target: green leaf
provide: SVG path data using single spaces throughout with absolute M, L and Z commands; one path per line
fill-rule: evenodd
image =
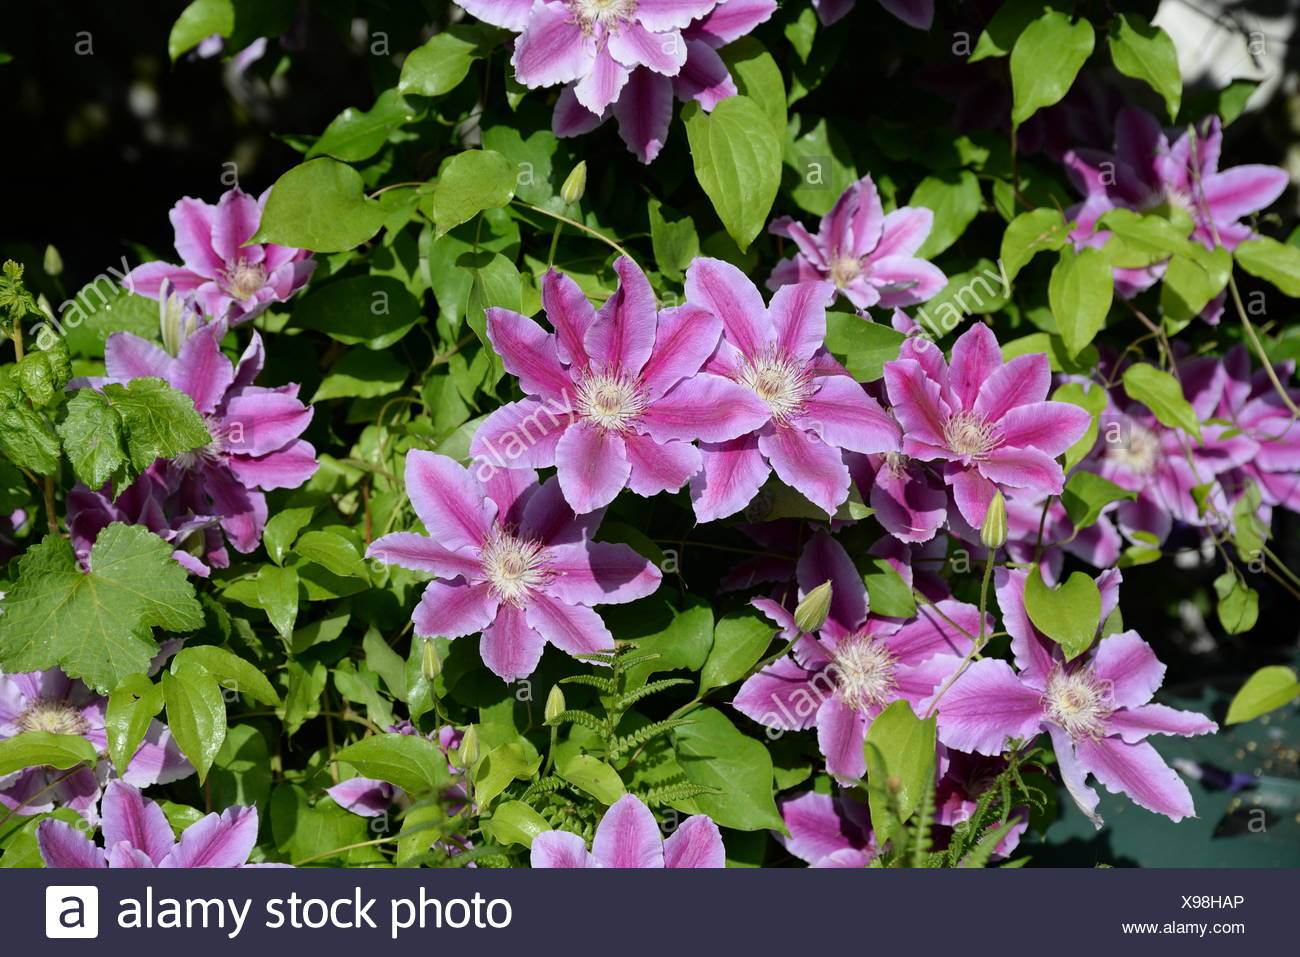
M 373 672 L 381 677 L 393 695 L 400 700 L 405 700 L 407 694 L 406 661 L 390 647 L 377 630 L 372 628 L 366 632 L 362 644 L 366 663 Z M 412 644 L 433 640 L 426 638 Z
M 1255 481 L 1247 479 L 1243 484 L 1241 495 L 1232 506 L 1232 540 L 1241 556 L 1247 560 L 1253 561 L 1257 559 L 1265 546 L 1270 530 L 1269 523 L 1263 520 L 1259 514 L 1262 502 L 1262 496 L 1258 485 Z
M 569 783 L 591 795 L 605 805 L 611 805 L 626 793 L 626 789 L 617 771 L 604 762 L 591 755 L 578 754 L 557 765 L 557 774 Z
M 298 574 L 294 569 L 274 566 L 263 566 L 258 572 L 255 581 L 258 606 L 264 610 L 279 635 L 286 640 L 292 635 L 298 608 Z
M 1230 276 L 1233 259 L 1231 254 L 1226 248 L 1218 247 L 1213 250 L 1194 249 L 1191 256 L 1175 255 L 1168 261 L 1160 291 L 1160 303 L 1167 322 L 1173 322 L 1173 331 L 1177 331 L 1201 313 L 1203 309 L 1226 285 Z
M 97 760 L 97 753 L 94 745 L 79 734 L 57 734 L 41 731 L 27 731 L 0 742 L 0 777 L 29 767 L 46 766 L 62 771 L 83 763 L 93 768 Z
M 466 77 L 474 59 L 479 57 L 480 32 L 468 26 L 456 25 L 438 34 L 409 54 L 403 62 L 397 88 L 398 92 L 416 94 L 430 97 L 439 96 L 452 90 Z
M 1238 634 L 1247 632 L 1253 629 L 1257 623 L 1259 598 L 1258 593 L 1243 582 L 1235 571 L 1229 570 L 1218 576 L 1213 582 L 1217 600 L 1217 611 L 1220 622 L 1227 634 Z
M 346 747 L 336 753 L 334 761 L 348 763 L 361 775 L 386 781 L 415 796 L 434 792 L 445 786 L 449 780 L 447 760 L 437 745 L 423 736 L 386 733 L 365 738 Z
M 60 321 L 64 327 L 66 344 L 73 354 L 87 358 L 102 357 L 107 337 L 116 331 L 128 331 L 146 338 L 157 335 L 159 320 L 159 304 L 154 300 L 129 292 L 105 275 L 84 286 L 71 300 L 60 306 Z
M 656 199 L 651 198 L 648 203 L 652 247 L 656 264 L 661 272 L 670 279 L 680 282 L 686 268 L 699 254 L 699 238 L 693 221 L 687 216 L 670 221 L 661 214 L 662 204 Z
M 532 841 L 540 834 L 553 829 L 549 822 L 525 803 L 518 801 L 509 801 L 500 805 L 494 810 L 490 819 L 485 822 L 485 826 L 496 841 L 503 845 L 518 844 L 527 848 L 531 847 Z
M 104 396 L 94 390 L 86 388 L 78 390 L 68 402 L 67 416 L 57 429 L 76 476 L 85 485 L 92 489 L 99 489 L 127 464 L 121 420 Z
M 1180 383 L 1169 374 L 1147 363 L 1135 363 L 1127 368 L 1123 375 L 1123 385 L 1129 396 L 1147 406 L 1161 423 L 1171 428 L 1180 428 L 1201 442 L 1200 424 L 1192 406 L 1184 397 Z
M 1113 297 L 1113 276 L 1111 264 L 1100 250 L 1086 247 L 1076 253 L 1070 246 L 1060 249 L 1058 263 L 1053 269 L 1049 284 L 1049 302 L 1067 351 L 1071 358 L 1077 357 L 1104 326 Z
M 755 100 L 741 94 L 724 99 L 708 114 L 695 101 L 687 103 L 682 112 L 697 179 L 710 200 L 725 228 L 743 253 L 765 225 L 780 183 L 784 130 L 772 130 L 770 114 Z
M 293 548 L 293 552 L 306 559 L 321 565 L 336 575 L 369 579 L 366 564 L 351 542 L 337 532 L 321 531 L 307 531 L 299 538 Z
M 194 0 L 182 12 L 171 28 L 168 43 L 169 58 L 174 61 L 212 34 L 229 37 L 234 27 L 234 7 L 231 0 Z
M 114 523 L 101 531 L 90 553 L 90 571 L 83 574 L 68 541 L 50 535 L 20 558 L 17 581 L 0 602 L 4 625 L 0 632 L 0 668 L 8 672 L 43 670 L 56 666 L 105 694 L 130 674 L 146 671 L 158 647 L 149 630 L 154 626 L 176 631 L 199 628 L 203 617 L 185 569 L 171 557 L 171 546 L 142 527 Z
M 200 781 L 204 780 L 216 755 L 220 750 L 226 734 L 226 710 L 221 688 L 212 676 L 199 672 L 184 674 L 164 672 L 161 677 L 161 687 L 167 711 L 167 724 L 180 749 L 196 768 Z
M 311 401 L 315 403 L 328 399 L 349 397 L 368 398 L 389 394 L 399 389 L 411 372 L 406 365 L 388 351 L 373 351 L 369 349 L 352 349 L 332 366 L 329 373 L 321 383 Z
M 762 107 L 771 124 L 774 135 L 784 138 L 787 120 L 786 91 L 781 71 L 773 58 L 754 36 L 744 36 L 726 45 L 721 52 L 721 56 L 736 84 L 739 93 L 754 101 Z
M 371 110 L 363 111 L 349 107 L 332 120 L 323 133 L 306 154 L 307 159 L 326 154 L 345 162 L 356 162 L 373 156 L 384 144 L 392 132 L 415 119 L 413 110 L 394 88 L 380 94 Z
M 1105 506 L 1113 502 L 1125 499 L 1136 500 L 1136 493 L 1121 487 L 1095 473 L 1080 471 L 1071 475 L 1063 490 L 1061 501 L 1076 531 L 1081 531 L 1096 522 Z
M 1019 214 L 1008 225 L 1004 233 L 1000 249 L 1000 257 L 1008 282 L 1012 281 L 1023 267 L 1039 252 L 1060 250 L 1065 243 L 1069 232 L 1062 214 L 1059 210 L 1043 207 Z
M 801 60 L 806 63 L 810 54 L 817 30 L 818 22 L 816 13 L 812 7 L 808 6 L 803 8 L 796 17 L 785 24 L 783 28 L 783 33 Z
M 280 698 L 271 684 L 258 668 L 228 650 L 215 646 L 187 646 L 173 658 L 170 669 L 175 674 L 189 674 L 195 672 L 211 675 L 221 686 L 249 695 L 262 704 L 274 707 L 280 705 Z
M 1182 81 L 1177 59 L 1177 53 L 1172 39 L 1161 29 L 1152 25 L 1140 14 L 1125 12 L 1110 20 L 1108 41 L 1113 63 L 1120 73 L 1145 82 L 1164 99 L 1171 123 L 1176 118 L 1182 96 Z
M 407 334 L 422 317 L 420 302 L 400 281 L 389 277 L 357 276 L 331 282 L 317 287 L 300 301 L 294 309 L 292 323 L 299 327 L 320 331 L 341 342 L 352 345 L 362 344 L 372 350 L 387 349 Z
M 712 647 L 700 671 L 700 692 L 713 688 L 725 686 L 745 676 L 770 645 L 775 631 L 773 625 L 755 610 L 745 609 L 725 616 L 716 623 Z
M 869 605 L 873 613 L 890 617 L 911 618 L 916 616 L 916 606 L 911 589 L 893 566 L 883 558 L 866 558 L 868 569 L 861 575 L 868 592 Z
M 309 523 L 314 512 L 314 508 L 308 507 L 289 508 L 278 512 L 268 520 L 264 530 L 263 542 L 272 560 L 277 564 L 281 564 L 287 552 L 301 530 Z
M 1056 401 L 1068 402 L 1088 411 L 1092 417 L 1087 430 L 1065 453 L 1065 469 L 1067 473 L 1087 457 L 1096 443 L 1100 425 L 1100 415 L 1106 406 L 1107 398 L 1106 390 L 1094 384 L 1090 384 L 1086 391 L 1082 383 L 1068 381 L 1058 388 L 1051 398 Z
M 934 788 L 936 717 L 918 718 L 906 700 L 892 702 L 872 723 L 863 742 L 869 785 L 869 805 L 879 841 L 888 840 L 897 825 L 905 823 L 917 808 L 923 794 Z
M 159 458 L 166 458 L 207 445 L 212 439 L 190 396 L 171 387 L 160 378 L 144 377 L 131 380 L 127 385 L 110 383 L 103 386 L 103 396 L 121 419 L 125 432 L 128 457 L 133 468 L 141 472 Z
M 502 154 L 490 150 L 476 149 L 462 152 L 449 158 L 441 167 L 436 188 L 431 197 L 430 210 L 436 229 L 436 235 L 440 237 L 456 226 L 468 221 L 483 210 L 505 206 L 513 198 L 517 171 Z
M 24 405 L 0 406 L 0 448 L 15 465 L 46 476 L 58 472 L 60 445 L 57 437 L 40 414 Z
M 223 808 L 234 806 L 264 806 L 270 792 L 273 779 L 272 761 L 265 736 L 252 723 L 238 723 L 229 728 L 221 749 L 216 756 L 208 778 L 211 794 L 212 806 Z
M 966 170 L 954 171 L 950 170 L 926 176 L 912 193 L 908 206 L 930 208 L 934 213 L 932 230 L 914 255 L 921 258 L 933 258 L 945 250 L 963 234 L 982 207 L 983 199 L 978 180 L 973 172 Z
M 1095 638 L 1101 625 L 1101 596 L 1095 581 L 1083 572 L 1073 572 L 1068 580 L 1053 589 L 1044 584 L 1039 568 L 1030 569 L 1025 585 L 1024 602 L 1027 614 L 1035 627 L 1049 638 L 1061 645 L 1067 660 L 1072 660 L 1087 650 Z
M 1300 684 L 1295 671 L 1287 667 L 1275 665 L 1262 667 L 1251 676 L 1233 698 L 1224 724 L 1235 724 L 1251 720 L 1265 713 L 1286 704 L 1300 695 Z
M 1010 57 L 1010 68 L 1013 92 L 1012 122 L 1017 127 L 1040 109 L 1053 105 L 1062 99 L 1071 87 L 1080 69 L 1093 51 L 1095 39 L 1092 26 L 1085 18 L 1071 24 L 1069 15 L 1053 11 L 1042 15 L 1026 26 L 1015 42 Z
M 826 348 L 841 362 L 853 377 L 862 382 L 876 381 L 883 376 L 883 364 L 898 358 L 905 335 L 887 325 L 876 323 L 856 314 L 828 311 L 826 315 L 827 331 L 825 341 Z
M 748 831 L 770 828 L 784 831 L 784 824 L 776 809 L 773 793 L 773 771 L 771 757 L 765 745 L 741 733 L 722 712 L 712 708 L 700 708 L 688 713 L 689 723 L 672 731 L 678 763 L 690 783 L 717 789 L 719 794 L 701 794 L 686 801 L 674 802 L 672 806 L 688 813 L 707 813 L 719 826 Z
M 365 197 L 362 177 L 352 167 L 328 157 L 318 157 L 288 170 L 274 184 L 261 217 L 259 229 L 251 241 L 259 243 L 268 242 L 307 249 L 320 253 L 350 250 L 369 240 L 382 226 L 386 216 L 383 205 Z
M 1287 296 L 1300 299 L 1300 248 L 1266 237 L 1261 237 L 1241 243 L 1233 254 L 1238 264 L 1247 272 L 1272 284 Z
M 1000 5 L 979 36 L 974 50 L 968 59 L 969 64 L 986 58 L 1007 56 L 1012 50 L 1018 38 L 1027 26 L 1046 9 L 1070 10 L 1071 6 L 1066 4 L 1045 3 L 1040 0 L 1007 0 Z
M 145 674 L 134 674 L 124 679 L 110 694 L 106 711 L 105 726 L 109 755 L 119 775 L 123 774 L 141 744 L 154 716 L 162 709 L 164 703 L 161 685 L 153 683 Z
M 284 707 L 284 720 L 287 734 L 292 736 L 307 720 L 319 714 L 321 697 L 326 685 L 329 672 L 320 661 L 290 659 L 287 664 L 288 684 Z

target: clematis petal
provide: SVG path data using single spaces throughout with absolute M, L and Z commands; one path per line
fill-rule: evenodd
M 579 421 L 563 433 L 556 447 L 557 475 L 566 500 L 575 513 L 582 514 L 608 505 L 627 484 L 631 468 L 623 439 L 616 433 L 600 429 L 585 421 Z
M 126 274 L 122 280 L 122 285 L 128 292 L 154 299 L 161 299 L 161 287 L 164 282 L 170 283 L 172 292 L 183 296 L 194 291 L 206 282 L 207 278 L 183 266 L 177 266 L 164 262 L 155 261 L 139 265 Z
M 1062 781 L 1080 811 L 1099 829 L 1102 825 L 1102 820 L 1096 812 L 1099 796 L 1094 789 L 1087 785 L 1086 780 L 1089 769 L 1083 765 L 1077 753 L 1075 744 L 1066 732 L 1050 723 L 1047 728 L 1051 739 Z
M 446 548 L 430 537 L 412 532 L 394 532 L 375 540 L 366 550 L 366 557 L 413 570 L 430 572 L 439 578 L 452 579 L 461 576 L 467 578 L 480 577 L 481 564 L 474 549 L 466 545 L 455 551 Z
M 1091 423 L 1091 415 L 1087 410 L 1067 402 L 1044 401 L 1010 408 L 1001 419 L 1002 440 L 1005 445 L 1019 447 L 1031 446 L 1052 457 L 1060 455 L 1082 437 Z
M 480 646 L 480 654 L 484 664 L 497 676 L 508 682 L 529 676 L 536 668 L 545 646 L 545 639 L 527 623 L 523 609 L 510 604 L 502 604 L 493 622 L 483 630 Z
M 608 40 L 608 49 L 613 58 L 627 68 L 644 67 L 665 77 L 672 77 L 678 73 L 686 61 L 687 53 L 684 41 L 676 29 L 653 33 L 634 20 L 616 33 L 611 34 Z
M 697 814 L 689 817 L 679 825 L 663 843 L 664 867 L 669 868 L 722 868 L 726 867 L 725 850 L 719 828 L 708 815 Z
M 407 492 L 417 516 L 433 538 L 451 550 L 481 546 L 486 539 L 497 511 L 495 503 L 487 498 L 482 487 L 463 466 L 447 456 L 422 450 L 411 450 L 407 456 L 405 470 Z
M 556 351 L 561 361 L 583 368 L 587 365 L 588 357 L 583 344 L 587 330 L 595 318 L 595 309 L 575 281 L 570 277 L 551 268 L 544 277 L 541 290 L 542 302 L 546 315 L 556 333 Z
M 555 465 L 557 444 L 575 417 L 568 400 L 558 403 L 527 397 L 521 400 L 501 406 L 489 415 L 476 431 L 470 448 L 475 476 L 486 476 L 499 469 L 543 468 Z
M 488 582 L 468 584 L 460 582 L 450 583 L 435 579 L 427 584 L 412 617 L 416 634 L 426 637 L 437 636 L 456 638 L 482 631 L 495 619 L 499 620 L 498 608 L 505 609 L 492 594 Z
M 224 192 L 211 216 L 211 249 L 230 267 L 242 260 L 260 261 L 262 249 L 259 245 L 241 248 L 257 231 L 260 220 L 260 211 L 254 198 L 236 187 Z
M 653 32 L 683 29 L 694 21 L 708 14 L 718 5 L 716 0 L 639 0 L 636 6 L 634 17 L 645 27 Z
M 619 370 L 633 376 L 642 370 L 654 349 L 658 319 L 656 300 L 645 274 L 633 261 L 624 256 L 616 261 L 614 267 L 619 277 L 618 288 L 599 310 L 586 332 L 584 342 L 586 353 L 599 367 Z
M 570 138 L 586 134 L 601 126 L 610 115 L 609 109 L 600 114 L 595 114 L 579 103 L 574 92 L 574 87 L 571 83 L 563 88 L 557 99 L 552 116 L 552 131 L 558 138 Z
M 804 547 L 799 556 L 796 574 L 801 593 L 805 594 L 827 581 L 831 582 L 832 597 L 827 620 L 833 622 L 845 631 L 855 629 L 866 617 L 868 609 L 867 594 L 860 575 L 844 546 L 823 529 L 819 529 Z
M 1003 363 L 1002 354 L 995 335 L 989 327 L 981 322 L 977 322 L 954 342 L 949 372 L 949 384 L 962 408 L 972 409 L 985 382 Z
M 714 109 L 719 102 L 737 93 L 737 88 L 725 64 L 712 46 L 700 39 L 686 39 L 685 43 L 687 54 L 686 60 L 680 71 L 672 79 L 672 88 L 676 97 L 684 101 L 694 99 L 707 111 Z M 732 4 L 738 0 L 728 0 Z
M 1096 678 L 1108 687 L 1111 707 L 1133 708 L 1147 703 L 1160 686 L 1166 670 L 1149 645 L 1134 631 L 1130 630 L 1106 637 L 1098 645 L 1091 665 Z
M 879 305 L 883 308 L 894 308 L 913 305 L 930 299 L 947 285 L 947 276 L 936 266 L 920 259 L 892 256 L 875 261 L 863 278 L 879 291 Z
M 1045 354 L 1036 353 L 1018 356 L 996 369 L 986 380 L 976 399 L 973 409 L 987 421 L 995 422 L 1001 419 L 1009 409 L 1014 407 L 1044 401 L 1050 387 L 1051 377 L 1049 362 Z
M 531 88 L 551 86 L 577 80 L 590 69 L 595 43 L 584 34 L 572 16 L 566 4 L 550 0 L 534 4 L 522 33 L 516 42 L 512 61 L 518 81 Z M 603 104 L 591 111 L 598 113 L 604 108 Z M 583 101 L 589 110 L 593 108 Z
M 213 249 L 212 238 L 215 208 L 197 199 L 186 197 L 176 203 L 169 214 L 175 233 L 175 247 L 187 268 L 210 279 L 217 277 L 226 266 L 226 261 Z
M 176 846 L 158 865 L 165 868 L 235 868 L 245 863 L 256 841 L 258 829 L 258 812 L 254 807 L 233 807 L 219 814 L 210 814 L 186 828 Z
M 707 309 L 721 320 L 726 338 L 746 356 L 757 356 L 775 336 L 758 288 L 735 266 L 722 260 L 700 257 L 693 261 L 686 274 L 685 289 L 687 301 Z
M 641 379 L 649 395 L 654 399 L 662 395 L 679 382 L 696 374 L 715 350 L 721 338 L 722 328 L 720 320 L 701 307 L 686 304 L 660 311 L 652 353 L 641 371 Z
M 1052 456 L 1035 448 L 1019 448 L 1001 447 L 987 454 L 987 458 L 977 463 L 978 471 L 985 477 L 997 483 L 1015 488 L 1025 488 L 1048 494 L 1059 494 L 1062 490 L 1064 478 L 1061 466 Z
M 1211 175 L 1202 181 L 1201 188 L 1212 217 L 1216 223 L 1230 224 L 1243 217 L 1270 206 L 1284 191 L 1289 181 L 1287 172 L 1282 168 L 1256 164 L 1239 166 Z
M 701 36 L 711 47 L 719 48 L 752 32 L 757 26 L 770 18 L 777 8 L 776 0 L 725 0 L 713 7 L 700 19 L 691 25 L 689 32 L 693 36 Z
M 632 794 L 625 794 L 609 807 L 597 828 L 593 842 L 591 855 L 595 866 L 606 868 L 664 868 L 663 842 L 655 817 L 648 807 Z
M 921 662 L 937 654 L 966 655 L 981 632 L 979 609 L 974 605 L 949 599 L 934 604 L 918 607 L 916 620 L 904 624 L 898 631 L 884 639 L 884 644 L 897 659 L 904 662 Z M 993 620 L 991 615 L 985 615 L 984 634 L 992 633 Z
M 884 216 L 879 241 L 870 252 L 869 261 L 874 264 L 887 257 L 912 258 L 929 235 L 933 222 L 933 211 L 924 207 L 903 207 Z
M 594 58 L 585 74 L 579 77 L 573 89 L 578 102 L 593 113 L 601 113 L 619 99 L 622 91 L 630 78 L 630 70 L 612 57 L 606 47 L 602 45 L 596 50 Z
M 376 817 L 385 813 L 392 804 L 398 790 L 391 783 L 380 780 L 359 777 L 349 779 L 324 790 L 340 806 L 354 814 L 365 817 Z
M 620 135 L 629 150 L 643 163 L 650 163 L 658 156 L 668 136 L 672 115 L 673 93 L 673 81 L 644 67 L 639 67 L 633 70 L 611 111 L 618 121 Z
M 701 373 L 682 381 L 664 395 L 654 400 L 644 413 L 641 422 L 645 430 L 658 441 L 664 442 L 670 440 L 720 442 L 738 438 L 764 426 L 771 419 L 771 408 L 750 389 L 717 375 Z
M 787 851 L 808 863 L 813 864 L 839 851 L 858 851 L 867 845 L 866 837 L 857 826 L 845 816 L 838 801 L 830 795 L 810 791 L 796 797 L 779 802 L 779 810 L 790 837 L 777 834 L 777 838 Z
M 530 862 L 532 868 L 585 868 L 589 866 L 589 856 L 585 843 L 581 837 L 570 832 L 555 830 L 550 830 L 537 835 L 532 842 Z
M 250 389 L 228 400 L 219 422 L 222 445 L 228 453 L 255 457 L 269 454 L 295 441 L 312 421 L 314 409 L 307 407 L 297 398 L 271 390 L 262 391 Z
M 173 358 L 157 345 L 128 332 L 116 332 L 109 335 L 105 343 L 104 357 L 107 374 L 110 379 L 123 382 L 140 377 L 158 377 L 171 382 L 174 364 Z
M 781 730 L 804 730 L 814 725 L 819 707 L 834 690 L 834 684 L 830 675 L 821 670 L 807 670 L 790 658 L 785 656 L 745 680 L 731 703 L 738 711 L 765 727 Z
M 999 755 L 1009 737 L 1027 741 L 1037 736 L 1041 728 L 1043 714 L 1040 692 L 1022 683 L 1005 661 L 993 658 L 986 658 L 972 663 L 941 697 L 938 706 L 938 732 L 941 743 L 956 750 L 991 755 Z
M 1136 743 L 1151 734 L 1171 734 L 1190 736 L 1212 733 L 1218 730 L 1217 724 L 1199 713 L 1171 708 L 1160 704 L 1146 704 L 1135 707 L 1118 709 L 1106 721 L 1108 732 L 1119 734 L 1126 743 Z
M 701 453 L 692 443 L 678 440 L 658 441 L 649 436 L 630 433 L 623 439 L 630 466 L 628 488 L 636 494 L 649 497 L 664 491 L 678 491 L 701 469 Z
M 847 705 L 835 696 L 830 696 L 821 704 L 816 717 L 818 742 L 820 750 L 826 759 L 827 771 L 832 775 L 843 780 L 853 780 L 861 778 L 867 772 L 863 750 L 870 719 L 866 714 Z
M 900 20 L 912 27 L 923 30 L 929 30 L 933 22 L 934 6 L 934 0 L 880 0 L 881 5 L 888 11 Z
M 809 360 L 823 345 L 826 333 L 825 305 L 833 293 L 833 284 L 821 282 L 783 286 L 773 295 L 769 308 L 769 315 L 775 330 L 777 348 L 801 360 Z
M 941 385 L 927 375 L 920 362 L 914 359 L 899 359 L 884 363 L 884 380 L 893 413 L 901 426 L 906 437 L 936 448 L 946 448 L 947 444 L 944 434 L 944 424 L 949 414 L 942 397 Z M 935 458 L 931 455 L 922 458 Z
M 1128 795 L 1135 803 L 1156 813 L 1165 815 L 1175 822 L 1195 815 L 1193 799 L 1183 779 L 1168 766 L 1152 746 L 1144 741 L 1130 744 L 1112 736 L 1098 739 L 1084 738 L 1076 742 L 1075 746 L 1080 765 L 1088 770 L 1112 793 Z
M 700 443 L 701 470 L 691 481 L 691 498 L 697 520 L 701 522 L 713 521 L 734 514 L 747 506 L 754 498 L 772 470 L 759 450 L 757 436 L 750 434 L 723 443 Z
M 619 543 L 582 542 L 554 546 L 547 551 L 547 569 L 552 576 L 545 586 L 545 592 L 570 605 L 592 605 L 630 602 L 655 592 L 662 577 L 658 569 L 628 545 Z
M 814 504 L 831 516 L 848 497 L 849 475 L 841 452 L 813 433 L 794 426 L 783 426 L 759 435 L 759 449 L 767 457 L 776 473 L 783 482 L 799 491 Z
M 226 461 L 233 473 L 245 487 L 269 490 L 281 488 L 298 488 L 312 476 L 319 468 L 315 450 L 311 444 L 302 440 L 295 440 L 282 448 L 263 456 L 230 455 Z
M 543 638 L 561 650 L 572 655 L 607 653 L 614 651 L 614 639 L 597 612 L 583 605 L 569 604 L 545 594 L 534 594 L 524 609 L 526 623 Z
M 172 829 L 160 806 L 155 802 L 145 799 L 139 790 L 119 780 L 109 781 L 105 790 L 102 805 L 104 845 L 111 847 L 122 841 L 145 854 L 152 863 L 158 864 L 174 845 Z
M 457 3 L 476 18 L 484 22 L 518 33 L 524 31 L 534 0 L 465 0 L 461 2 Z
M 79 829 L 57 818 L 46 818 L 37 827 L 38 849 L 47 868 L 106 868 L 105 852 L 98 847 Z
M 865 453 L 878 453 L 899 451 L 899 430 L 897 424 L 855 380 L 847 376 L 825 376 L 815 380 L 819 386 L 816 392 L 805 400 L 802 413 L 792 418 L 797 427 L 816 433 L 830 446 Z
M 573 389 L 572 379 L 561 365 L 556 349 L 555 337 L 544 330 L 534 320 L 509 310 L 494 307 L 486 310 L 486 330 L 491 343 L 502 359 L 505 369 L 520 380 L 520 387 L 526 394 L 552 400 L 565 396 Z

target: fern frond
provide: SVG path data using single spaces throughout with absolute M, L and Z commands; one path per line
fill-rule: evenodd
M 577 684 L 590 686 L 609 694 L 615 693 L 617 689 L 615 681 L 609 677 L 593 675 L 575 675 L 560 679 L 560 684 Z
M 669 732 L 678 727 L 694 723 L 693 719 L 678 717 L 671 717 L 649 725 L 615 739 L 610 750 L 610 758 L 617 758 L 628 751 L 641 746 L 661 735 Z
M 614 664 L 615 673 L 621 673 L 636 665 L 662 657 L 661 653 L 647 653 L 636 655 L 620 655 L 616 660 Z
M 646 804 L 653 806 L 667 805 L 691 799 L 703 794 L 721 794 L 720 790 L 707 786 L 691 783 L 681 783 L 652 789 L 640 795 Z
M 556 725 L 563 723 L 570 723 L 580 725 L 601 734 L 606 730 L 605 722 L 585 711 L 570 709 L 562 712 L 551 719 L 551 724 Z
M 644 698 L 674 686 L 693 683 L 690 679 L 682 678 L 667 678 L 648 683 L 637 689 L 628 692 L 618 698 L 614 705 L 613 710 L 620 712 L 627 710 L 631 705 Z
M 987 833 L 979 842 L 973 850 L 963 857 L 958 866 L 965 868 L 982 868 L 987 866 L 989 860 L 999 844 L 1015 825 L 1009 822 Z

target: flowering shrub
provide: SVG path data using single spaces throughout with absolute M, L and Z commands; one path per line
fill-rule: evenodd
M 1263 614 L 1292 620 L 1300 579 L 1286 564 L 1300 506 L 1300 390 L 1294 383 L 1300 244 L 1282 234 L 1284 169 L 1223 159 L 1257 144 L 1232 137 L 1241 107 L 1232 90 L 1185 98 L 1172 40 L 1141 15 L 1035 4 L 725 0 L 460 0 L 372 56 L 373 105 L 343 109 L 319 134 L 283 137 L 302 157 L 258 194 L 195 177 L 170 212 L 179 264 L 148 258 L 54 308 L 55 256 L 4 265 L 0 301 L 8 348 L 0 379 L 0 864 L 73 867 L 404 866 L 548 867 L 967 866 L 1033 863 L 1072 818 L 1101 829 L 1117 799 L 1188 826 L 1208 772 L 1183 749 L 1285 705 L 1300 692 L 1294 670 L 1259 651 L 1222 704 L 1187 693 L 1213 672 L 1175 632 L 1193 612 L 1210 647 L 1261 641 Z M 294 80 L 301 27 L 287 13 L 279 40 L 193 4 L 169 35 L 177 70 L 233 50 L 238 74 Z M 991 113 L 917 89 L 993 87 Z M 853 62 L 866 35 L 897 67 Z M 388 24 L 387 4 L 360 3 L 355 16 Z

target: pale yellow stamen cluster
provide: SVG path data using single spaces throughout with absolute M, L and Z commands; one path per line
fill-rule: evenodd
M 578 387 L 575 406 L 579 415 L 605 431 L 624 432 L 630 430 L 646 409 L 646 396 L 643 388 L 636 378 L 621 371 L 594 373 L 582 380 Z
M 870 636 L 860 632 L 844 640 L 833 654 L 830 667 L 836 682 L 836 694 L 845 705 L 858 710 L 882 706 L 887 703 L 895 686 L 896 659 L 884 644 Z
M 996 428 L 977 413 L 967 410 L 961 410 L 952 415 L 944 425 L 944 439 L 950 449 L 958 454 L 978 459 L 996 448 L 1000 437 Z
M 520 537 L 505 529 L 497 527 L 493 531 L 481 548 L 480 559 L 482 571 L 496 597 L 501 601 L 518 606 L 525 602 L 533 590 L 544 584 L 549 576 L 546 560 L 546 550 L 541 542 Z
M 737 377 L 738 381 L 755 392 L 770 408 L 773 418 L 781 423 L 801 411 L 805 401 L 812 391 L 812 379 L 805 362 L 787 354 L 773 350 L 758 357 L 745 359 Z
M 1113 711 L 1110 689 L 1105 683 L 1098 681 L 1090 667 L 1070 671 L 1057 667 L 1049 676 L 1043 697 L 1048 718 L 1075 739 L 1086 738 L 1099 738 L 1105 734 L 1105 721 Z
M 14 720 L 19 732 L 41 731 L 56 734 L 66 734 L 79 735 L 86 733 L 89 727 L 87 721 L 81 712 L 66 700 L 51 698 L 37 698 Z

